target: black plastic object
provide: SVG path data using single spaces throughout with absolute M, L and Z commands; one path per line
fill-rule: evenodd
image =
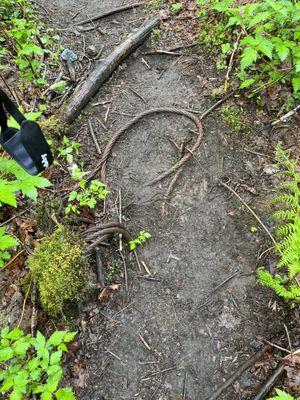
M 0 143 L 7 152 L 21 167 L 31 175 L 36 175 L 43 171 L 52 164 L 53 160 L 52 154 L 39 125 L 36 122 L 27 120 L 3 90 L 0 89 L 0 124 L 1 128 Z M 7 118 L 5 110 L 16 120 L 20 126 L 20 129 L 10 128 L 7 124 Z

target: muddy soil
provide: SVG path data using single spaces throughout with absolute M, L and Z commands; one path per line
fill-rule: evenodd
M 135 236 L 141 230 L 149 231 L 153 237 L 139 251 L 139 256 L 146 264 L 155 280 L 145 280 L 146 271 L 140 271 L 134 259 L 126 258 L 128 277 L 128 289 L 124 286 L 123 271 L 114 279 L 123 284 L 108 303 L 88 302 L 79 317 L 82 368 L 77 381 L 79 399 L 127 399 L 206 399 L 223 380 L 263 344 L 258 338 L 274 336 L 277 329 L 268 305 L 271 294 L 256 284 L 257 255 L 266 248 L 263 232 L 251 233 L 250 228 L 257 225 L 245 211 L 239 201 L 219 185 L 219 179 L 230 179 L 233 187 L 239 182 L 239 192 L 254 208 L 256 201 L 264 201 L 265 193 L 257 186 L 257 198 L 245 189 L 254 184 L 264 161 L 244 151 L 241 139 L 231 134 L 229 129 L 223 122 L 218 111 L 214 111 L 203 121 L 204 137 L 202 146 L 186 166 L 169 201 L 167 219 L 161 216 L 161 206 L 169 180 L 150 186 L 146 183 L 170 167 L 179 156 L 178 151 L 168 137 L 181 146 L 184 141 L 195 140 L 194 127 L 185 117 L 164 114 L 146 118 L 124 134 L 113 150 L 108 166 L 108 183 L 111 193 L 106 205 L 110 218 L 116 218 L 118 214 L 117 197 L 121 190 L 123 221 Z M 165 48 L 167 43 L 175 47 L 181 38 L 173 32 L 161 31 L 159 39 L 151 39 L 127 59 L 91 103 L 111 100 L 109 113 L 106 106 L 89 106 L 71 130 L 82 145 L 81 154 L 90 170 L 94 167 L 99 157 L 89 134 L 88 118 L 93 122 L 99 141 L 104 144 L 114 131 L 139 112 L 154 107 L 174 107 L 204 111 L 211 106 L 210 93 L 221 81 L 210 59 L 197 48 L 187 51 L 177 64 L 170 67 L 175 58 L 165 55 L 142 55 L 150 47 Z M 99 22 L 100 29 L 80 34 L 75 26 L 75 22 L 125 3 L 120 0 L 89 1 L 79 2 L 75 0 L 38 0 L 41 15 L 48 24 L 60 29 L 62 44 L 75 52 L 82 61 L 76 66 L 83 77 L 94 65 L 85 57 L 88 46 L 94 45 L 98 51 L 104 45 L 105 56 L 146 18 L 145 11 L 138 9 L 109 17 Z M 238 383 L 228 390 L 221 399 L 250 399 L 260 383 L 260 369 L 245 373 Z M 107 133 L 96 119 L 104 120 L 107 115 Z

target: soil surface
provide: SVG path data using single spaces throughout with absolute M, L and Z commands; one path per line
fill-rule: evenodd
M 127 399 L 207 399 L 226 378 L 261 347 L 260 337 L 268 338 L 276 333 L 269 304 L 271 293 L 257 285 L 255 272 L 258 264 L 258 255 L 267 248 L 263 232 L 251 233 L 250 228 L 258 225 L 246 212 L 239 201 L 219 184 L 219 180 L 229 181 L 244 199 L 255 207 L 256 203 L 264 204 L 265 192 L 262 185 L 257 188 L 255 197 L 248 188 L 254 187 L 265 159 L 245 151 L 244 146 L 248 139 L 231 134 L 229 129 L 222 121 L 219 111 L 215 110 L 203 120 L 204 138 L 200 149 L 187 164 L 168 202 L 168 215 L 164 219 L 161 212 L 162 202 L 167 190 L 169 178 L 155 185 L 146 185 L 155 177 L 169 168 L 180 156 L 180 147 L 195 140 L 194 126 L 188 119 L 174 114 L 164 114 L 148 117 L 127 131 L 113 149 L 108 165 L 108 185 L 111 192 L 106 204 L 106 211 L 112 219 L 118 218 L 118 196 L 121 191 L 123 223 L 127 225 L 135 237 L 141 229 L 150 232 L 153 237 L 138 250 L 140 260 L 144 262 L 155 279 L 149 280 L 147 269 L 140 271 L 135 260 L 125 252 L 128 287 L 124 284 L 123 264 L 116 250 L 112 255 L 103 250 L 103 258 L 107 267 L 113 257 L 122 268 L 112 281 L 121 284 L 107 303 L 96 300 L 87 301 L 78 318 L 80 330 L 80 346 L 78 358 L 69 362 L 78 369 L 73 373 L 79 399 Z M 173 47 L 184 42 L 182 34 L 162 29 L 124 62 L 108 83 L 103 87 L 71 129 L 72 134 L 81 144 L 81 156 L 90 171 L 95 166 L 99 157 L 89 132 L 88 119 L 92 122 L 100 143 L 105 145 L 110 135 L 141 111 L 156 107 L 172 107 L 197 110 L 202 113 L 214 103 L 209 94 L 222 83 L 211 61 L 199 48 L 185 49 L 181 59 L 166 55 L 144 55 L 149 49 Z M 84 78 L 95 64 L 88 54 L 91 44 L 99 51 L 104 46 L 102 58 L 107 55 L 147 18 L 146 12 L 140 8 L 102 19 L 98 24 L 100 29 L 81 33 L 75 24 L 79 21 L 123 4 L 121 0 L 86 1 L 66 0 L 38 0 L 39 10 L 46 23 L 60 30 L 62 44 L 78 55 L 76 70 L 79 78 Z M 255 366 L 238 380 L 220 399 L 250 399 L 265 376 L 259 366 Z M 110 104 L 93 106 L 91 104 L 110 100 Z M 99 119 L 109 128 L 107 132 L 100 123 Z

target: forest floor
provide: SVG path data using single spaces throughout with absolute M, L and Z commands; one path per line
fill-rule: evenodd
M 275 341 L 285 335 L 284 323 L 289 324 L 284 306 L 267 290 L 257 285 L 256 268 L 271 262 L 267 254 L 260 256 L 268 247 L 265 234 L 239 200 L 219 183 L 225 181 L 267 222 L 268 198 L 272 191 L 273 144 L 279 139 L 294 140 L 289 131 L 274 132 L 270 143 L 270 128 L 257 116 L 255 106 L 248 108 L 243 125 L 250 127 L 248 133 L 234 133 L 225 122 L 220 109 L 216 109 L 203 120 L 204 139 L 199 150 L 187 164 L 169 200 L 167 217 L 163 217 L 161 212 L 162 200 L 166 192 L 168 180 L 151 186 L 145 185 L 168 168 L 179 158 L 181 145 L 194 140 L 193 124 L 184 117 L 164 114 L 145 118 L 124 134 L 114 148 L 108 164 L 108 187 L 111 192 L 106 203 L 106 216 L 118 219 L 120 192 L 122 201 L 122 220 L 135 237 L 142 229 L 152 234 L 151 239 L 139 249 L 139 259 L 144 261 L 152 276 L 146 271 L 140 271 L 134 259 L 126 256 L 127 284 L 125 286 L 122 260 L 116 250 L 102 250 L 104 266 L 115 265 L 118 270 L 111 281 L 117 288 L 106 302 L 91 297 L 81 305 L 76 323 L 80 332 L 75 354 L 69 358 L 68 370 L 79 399 L 111 400 L 150 399 L 159 400 L 176 399 L 205 400 L 227 377 L 250 357 L 268 340 Z M 143 54 L 156 49 L 168 49 L 193 42 L 194 21 L 188 29 L 178 21 L 171 28 L 168 22 L 127 59 L 70 128 L 70 136 L 81 143 L 81 159 L 90 171 L 100 159 L 89 132 L 89 120 L 103 146 L 111 134 L 140 112 L 155 107 L 174 107 L 204 113 L 215 101 L 210 94 L 222 85 L 225 76 L 216 71 L 212 57 L 198 46 L 181 49 L 182 57 L 178 58 L 164 54 Z M 37 0 L 37 4 L 41 17 L 47 25 L 59 30 L 62 45 L 77 54 L 76 72 L 79 77 L 84 76 L 93 68 L 94 62 L 88 54 L 91 45 L 98 51 L 104 46 L 102 57 L 107 55 L 147 18 L 147 12 L 139 8 L 105 18 L 96 23 L 99 28 L 88 32 L 78 32 L 76 22 L 123 4 L 122 0 L 85 1 L 67 0 Z M 219 399 L 251 399 L 277 362 L 272 350 L 237 380 Z M 230 101 L 241 105 L 241 100 L 233 97 Z M 107 101 L 111 102 L 104 105 L 92 105 Z M 106 132 L 99 119 L 109 128 Z

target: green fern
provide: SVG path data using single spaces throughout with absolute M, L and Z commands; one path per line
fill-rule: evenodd
M 284 182 L 280 188 L 281 193 L 274 198 L 272 202 L 276 203 L 281 208 L 272 214 L 271 218 L 279 225 L 276 230 L 276 235 L 279 240 L 275 250 L 279 257 L 277 269 L 280 269 L 280 274 L 273 275 L 263 268 L 258 269 L 258 274 L 259 282 L 264 286 L 272 288 L 278 296 L 294 302 L 300 302 L 300 203 L 300 190 L 299 186 L 300 180 L 300 174 L 297 170 L 298 161 L 290 159 L 287 153 L 278 145 L 276 150 L 279 158 L 279 165 L 284 169 L 281 173 L 288 181 Z
M 276 396 L 271 398 L 268 398 L 268 400 L 299 400 L 300 398 L 294 398 L 294 397 L 279 389 L 275 389 L 276 393 Z

